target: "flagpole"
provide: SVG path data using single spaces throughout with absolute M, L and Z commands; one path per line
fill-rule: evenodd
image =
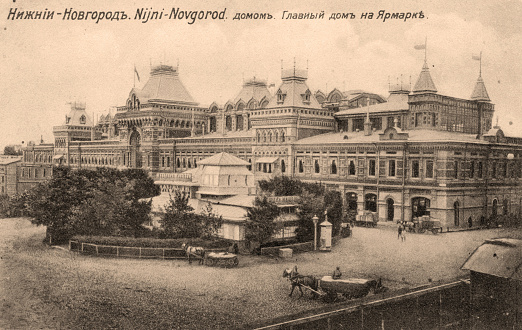
M 427 64 L 427 36 L 425 36 L 425 61 Z
M 479 63 L 479 77 L 481 77 L 481 67 L 482 55 L 482 51 L 480 52 Z

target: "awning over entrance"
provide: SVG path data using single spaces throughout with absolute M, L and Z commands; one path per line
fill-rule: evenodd
M 276 157 L 262 157 L 258 159 L 257 158 L 256 163 L 262 163 L 271 164 L 276 162 L 278 158 Z
M 65 158 L 64 157 L 64 155 L 54 155 L 53 158 L 53 160 L 57 160 Z

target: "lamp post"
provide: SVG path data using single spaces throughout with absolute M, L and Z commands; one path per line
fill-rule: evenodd
M 317 226 L 319 219 L 316 214 L 315 216 L 314 214 L 314 218 L 313 216 L 312 220 L 314 224 L 314 251 L 317 250 Z

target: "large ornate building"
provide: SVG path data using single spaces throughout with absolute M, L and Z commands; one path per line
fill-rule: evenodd
M 469 99 L 461 99 L 439 94 L 425 62 L 417 81 L 412 90 L 399 86 L 391 86 L 388 97 L 358 90 L 342 92 L 336 89 L 327 94 L 320 91 L 312 92 L 307 84 L 307 71 L 294 69 L 283 70 L 280 85 L 272 95 L 265 81 L 254 78 L 246 81 L 237 95 L 222 106 L 214 103 L 207 108 L 198 105 L 180 81 L 178 67 L 162 65 L 153 68 L 149 80 L 142 89 L 132 88 L 124 106 L 118 107 L 116 112 L 101 117 L 98 123 L 93 123 L 82 104 L 74 103 L 63 125 L 54 127 L 54 144 L 41 144 L 25 148 L 19 186 L 22 190 L 50 176 L 53 163 L 79 168 L 92 168 L 102 166 L 144 168 L 168 191 L 169 179 L 177 180 L 179 173 L 195 169 L 202 160 L 222 152 L 230 153 L 245 161 L 257 180 L 279 175 L 287 175 L 306 181 L 319 182 L 343 195 L 345 210 L 371 211 L 383 222 L 393 222 L 427 215 L 442 221 L 444 228 L 468 226 L 470 217 L 474 225 L 495 214 L 521 213 L 522 138 L 505 137 L 499 126 L 492 127 L 494 108 L 480 74 Z

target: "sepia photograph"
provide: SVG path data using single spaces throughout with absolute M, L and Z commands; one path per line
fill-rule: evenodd
M 522 0 L 432 1 L 407 0 L 335 1 L 282 0 L 147 1 L 0 0 L 0 329 L 520 329 L 522 325 L 522 26 Z

